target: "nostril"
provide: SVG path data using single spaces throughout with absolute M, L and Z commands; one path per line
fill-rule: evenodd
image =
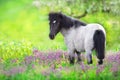
M 49 38 L 53 40 L 54 39 L 54 35 L 50 34 L 49 33 Z

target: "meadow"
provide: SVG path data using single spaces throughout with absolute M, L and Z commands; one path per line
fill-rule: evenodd
M 120 62 L 120 17 L 119 7 L 120 1 L 118 0 L 113 1 L 111 0 L 106 1 L 106 5 L 109 5 L 110 8 L 112 8 L 109 13 L 106 9 L 103 13 L 102 8 L 103 4 L 102 1 L 97 0 L 93 0 L 84 2 L 84 0 L 75 0 L 76 2 L 73 3 L 74 0 L 71 0 L 68 3 L 67 0 L 60 0 L 62 1 L 56 0 L 46 0 L 42 1 L 38 0 L 32 1 L 34 0 L 23 0 L 19 1 L 11 0 L 1 0 L 0 3 L 0 80 L 70 80 L 105 80 L 119 80 L 120 78 L 120 66 L 119 68 Z M 97 65 L 97 60 L 94 52 L 93 55 L 93 64 L 89 65 L 87 65 L 84 52 L 82 55 L 82 59 L 84 61 L 80 63 L 76 63 L 75 65 L 70 65 L 68 61 L 68 56 L 67 49 L 64 43 L 64 40 L 61 34 L 58 34 L 55 39 L 56 40 L 50 40 L 48 34 L 49 36 L 49 28 L 48 15 L 50 11 L 54 11 L 66 13 L 64 14 L 75 17 L 81 15 L 87 9 L 88 14 L 85 17 L 79 18 L 82 21 L 88 23 L 99 23 L 103 25 L 105 29 L 107 34 L 106 51 L 106 57 L 103 65 Z M 114 2 L 114 5 L 110 5 L 111 2 Z

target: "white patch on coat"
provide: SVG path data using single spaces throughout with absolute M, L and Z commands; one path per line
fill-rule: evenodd
M 53 22 L 55 25 L 56 21 L 56 20 L 54 20 Z
M 89 24 L 85 26 L 81 26 L 77 28 L 73 27 L 71 27 L 71 28 L 67 30 L 68 29 L 62 29 L 61 32 L 64 37 L 65 43 L 67 45 L 68 51 L 70 55 L 74 56 L 73 53 L 74 55 L 74 50 L 76 50 L 80 52 L 86 51 L 86 52 L 88 55 L 92 53 L 89 53 L 92 49 L 94 46 L 93 37 L 96 30 L 102 30 L 104 33 L 106 37 L 106 33 L 103 27 L 99 24 L 92 23 L 94 24 Z

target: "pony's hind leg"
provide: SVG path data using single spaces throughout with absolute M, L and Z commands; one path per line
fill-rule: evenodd
M 103 59 L 99 59 L 98 63 L 99 65 L 103 64 Z
M 78 64 L 81 60 L 81 55 L 80 57 L 81 53 L 82 52 L 75 51 L 77 55 L 77 62 Z
M 91 56 L 92 51 L 86 51 L 87 62 L 88 64 L 92 64 L 92 54 Z
M 69 60 L 70 64 L 74 64 L 75 60 L 75 56 L 74 51 L 69 51 Z

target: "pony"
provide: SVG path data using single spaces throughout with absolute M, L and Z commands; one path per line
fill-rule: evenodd
M 77 55 L 77 62 L 80 62 L 81 61 L 81 57 L 80 56 L 81 52 L 86 52 L 87 63 L 90 64 L 92 64 L 93 60 L 92 62 L 92 51 L 95 50 L 97 58 L 98 58 L 98 65 L 103 64 L 103 60 L 105 57 L 105 52 L 106 38 L 106 34 L 105 30 L 102 25 L 95 23 L 87 24 L 78 20 L 78 19 L 73 18 L 65 15 L 65 14 L 58 12 L 50 12 L 49 15 L 49 22 L 50 30 L 49 37 L 52 41 L 54 39 L 56 35 L 60 32 L 63 35 L 65 43 L 67 47 L 69 56 L 69 60 L 70 64 L 74 64 L 75 60 L 75 52 Z

